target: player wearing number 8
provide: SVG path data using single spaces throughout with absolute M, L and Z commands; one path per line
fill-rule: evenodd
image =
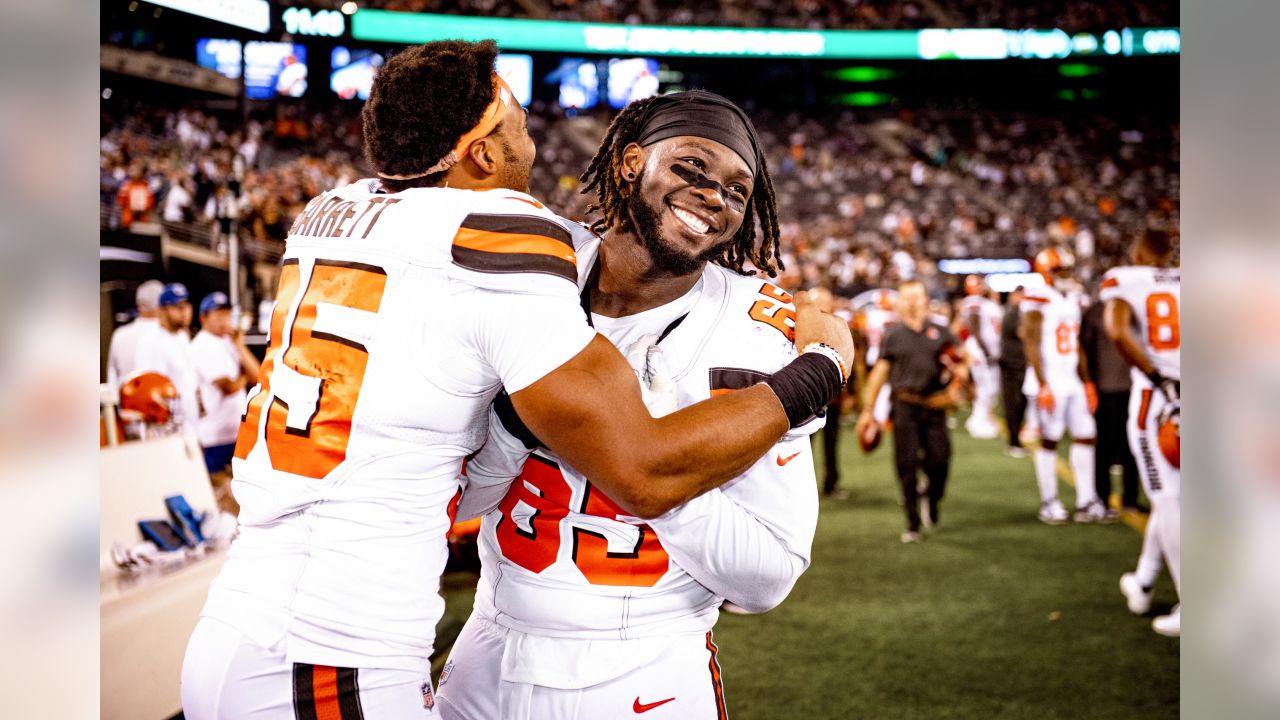
M 577 292 L 575 240 L 563 222 L 525 192 L 535 153 L 522 109 L 494 70 L 494 43 L 447 41 L 406 49 L 384 64 L 364 111 L 366 153 L 379 174 L 313 198 L 289 232 L 259 385 L 250 391 L 236 442 L 232 489 L 241 507 L 240 532 L 213 587 L 183 662 L 183 707 L 190 720 L 245 718 L 427 718 L 435 716 L 428 660 L 444 605 L 438 590 L 462 461 L 485 441 L 489 404 L 503 386 L 526 421 L 558 454 L 585 471 L 629 513 L 653 517 L 738 475 L 838 390 L 842 380 L 838 361 L 810 352 L 760 386 L 656 420 L 648 414 L 627 362 L 584 322 Z M 853 354 L 835 318 L 801 317 L 797 331 Z
M 1180 462 L 1178 456 L 1167 452 L 1164 442 L 1171 431 L 1176 444 L 1180 430 L 1171 426 L 1173 416 L 1180 415 L 1180 269 L 1172 266 L 1173 238 L 1161 230 L 1148 230 L 1133 248 L 1133 266 L 1113 268 L 1105 274 L 1099 292 L 1106 304 L 1105 317 L 1106 331 L 1132 366 L 1132 384 L 1127 435 L 1152 507 L 1136 572 L 1122 576 L 1121 587 L 1133 612 L 1143 615 L 1151 603 L 1151 592 L 1163 565 L 1167 565 L 1180 595 Z M 1180 611 L 1153 620 L 1154 630 L 1167 635 L 1180 635 Z
M 1075 482 L 1076 498 L 1075 522 L 1114 522 L 1118 516 L 1097 496 L 1094 465 L 1096 426 L 1092 412 L 1097 400 L 1084 355 L 1079 350 L 1082 300 L 1074 276 L 1074 259 L 1065 248 L 1047 248 L 1035 257 L 1034 268 L 1045 280 L 1045 287 L 1028 289 L 1021 304 L 1024 346 L 1029 364 L 1023 389 L 1036 413 L 1040 424 L 1041 446 L 1034 454 L 1034 469 L 1041 501 L 1038 519 L 1048 524 L 1062 524 L 1068 522 L 1068 515 L 1058 498 L 1058 486 L 1056 474 L 1057 444 L 1068 430 L 1071 437 L 1069 459 Z
M 447 682 L 442 678 L 439 700 L 445 720 L 482 720 L 518 717 L 578 720 L 632 716 L 690 720 L 724 718 L 725 706 L 711 631 L 724 598 L 751 612 L 764 612 L 782 601 L 808 564 L 817 517 L 816 481 L 808 435 L 823 425 L 817 418 L 793 430 L 739 478 L 657 518 L 642 520 L 621 509 L 586 473 L 525 431 L 518 415 L 497 405 L 488 443 L 467 467 L 471 482 L 460 506 L 461 515 L 488 508 L 479 538 L 483 571 L 472 615 L 450 654 Z M 620 178 L 622 193 L 601 192 L 608 222 L 603 240 L 580 246 L 578 253 L 584 306 L 594 326 L 630 359 L 655 416 L 707 398 L 741 393 L 793 359 L 791 296 L 770 283 L 739 274 L 735 257 L 751 257 L 759 270 L 771 271 L 776 229 L 767 219 L 760 237 L 739 234 L 750 201 L 772 218 L 774 202 L 752 127 L 738 108 L 719 96 L 694 90 L 632 103 L 616 118 L 585 179 L 588 184 Z

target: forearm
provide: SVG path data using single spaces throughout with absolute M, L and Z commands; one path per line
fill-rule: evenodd
M 1024 319 L 1024 329 L 1023 336 L 1024 350 L 1028 366 L 1031 367 L 1038 382 L 1043 386 L 1046 382 L 1044 374 L 1041 353 L 1041 334 L 1040 317 L 1038 313 L 1027 315 Z
M 614 347 L 598 336 L 582 353 L 536 383 L 511 395 L 513 406 L 525 424 L 546 446 L 588 477 L 625 510 L 638 517 L 653 518 L 682 503 L 741 474 L 776 443 L 792 426 L 778 397 L 771 388 L 763 384 L 721 395 L 655 420 L 643 403 L 635 374 Z
M 862 400 L 864 413 L 871 411 L 882 388 L 887 378 L 889 370 L 889 365 L 887 361 L 881 360 L 876 363 L 868 377 Z
M 796 554 L 762 522 L 719 490 L 713 490 L 670 513 L 650 522 L 668 553 L 683 570 L 716 595 L 730 600 L 751 612 L 765 612 L 783 601 L 808 565 L 807 559 Z
M 1117 348 L 1123 358 L 1131 365 L 1135 367 L 1146 376 L 1154 375 L 1155 369 L 1142 346 L 1132 332 L 1123 332 L 1115 339 Z
M 1133 331 L 1132 310 L 1127 302 L 1118 299 L 1108 300 L 1104 310 L 1104 329 L 1107 335 L 1116 345 L 1117 349 L 1125 360 L 1144 374 L 1150 376 L 1156 371 L 1141 343 Z
M 654 421 L 648 431 L 633 448 L 647 447 L 652 450 L 629 460 L 639 471 L 647 497 L 636 510 L 642 517 L 659 515 L 704 493 L 745 472 L 791 428 L 776 396 L 767 386 L 760 384 L 700 403 Z M 733 432 L 725 432 L 726 427 L 733 427 Z

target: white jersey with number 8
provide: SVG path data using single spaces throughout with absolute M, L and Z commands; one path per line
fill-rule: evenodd
M 1100 297 L 1104 302 L 1114 299 L 1125 301 L 1131 308 L 1136 331 L 1152 364 L 1160 374 L 1171 379 L 1180 380 L 1180 269 L 1145 266 L 1116 267 L 1105 273 L 1100 290 Z
M 1028 288 L 1019 307 L 1023 315 L 1033 311 L 1042 314 L 1040 349 L 1042 371 L 1047 382 L 1056 395 L 1065 394 L 1069 389 L 1083 386 L 1079 376 L 1079 336 L 1081 321 L 1080 304 L 1075 296 L 1067 295 L 1052 287 Z M 1039 384 L 1032 368 L 1028 367 L 1023 389 L 1024 394 L 1034 395 L 1038 392 Z

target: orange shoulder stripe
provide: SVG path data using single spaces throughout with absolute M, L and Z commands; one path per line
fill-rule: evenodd
M 462 227 L 454 238 L 454 245 L 468 249 L 491 253 L 509 253 L 547 255 L 572 263 L 576 262 L 576 255 L 572 247 L 559 240 L 540 235 L 494 232 Z

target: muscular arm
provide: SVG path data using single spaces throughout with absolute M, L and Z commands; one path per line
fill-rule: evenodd
M 650 522 L 669 555 L 700 584 L 751 612 L 765 612 L 783 601 L 808 565 L 817 521 L 818 507 L 811 446 L 807 437 L 798 437 L 782 442 L 732 486 L 706 493 L 674 511 Z M 793 458 L 784 467 L 775 463 L 774 456 Z
M 510 396 L 519 415 L 539 439 L 597 485 L 625 510 L 641 518 L 654 518 L 744 472 L 791 428 L 776 394 L 763 384 L 713 398 L 660 418 L 652 418 L 644 404 L 634 372 L 613 345 L 598 335 L 577 356 L 536 382 Z
M 1020 326 L 1020 331 L 1028 364 L 1033 370 L 1038 383 L 1042 386 L 1046 384 L 1042 363 L 1041 350 L 1041 339 L 1043 327 L 1043 313 L 1036 311 L 1031 311 L 1023 314 Z
M 1118 350 L 1128 363 L 1147 375 L 1153 374 L 1155 368 L 1146 354 L 1142 343 L 1134 331 L 1132 309 L 1125 300 L 1113 299 L 1107 302 L 1104 313 L 1104 325 L 1107 336 L 1115 342 Z

